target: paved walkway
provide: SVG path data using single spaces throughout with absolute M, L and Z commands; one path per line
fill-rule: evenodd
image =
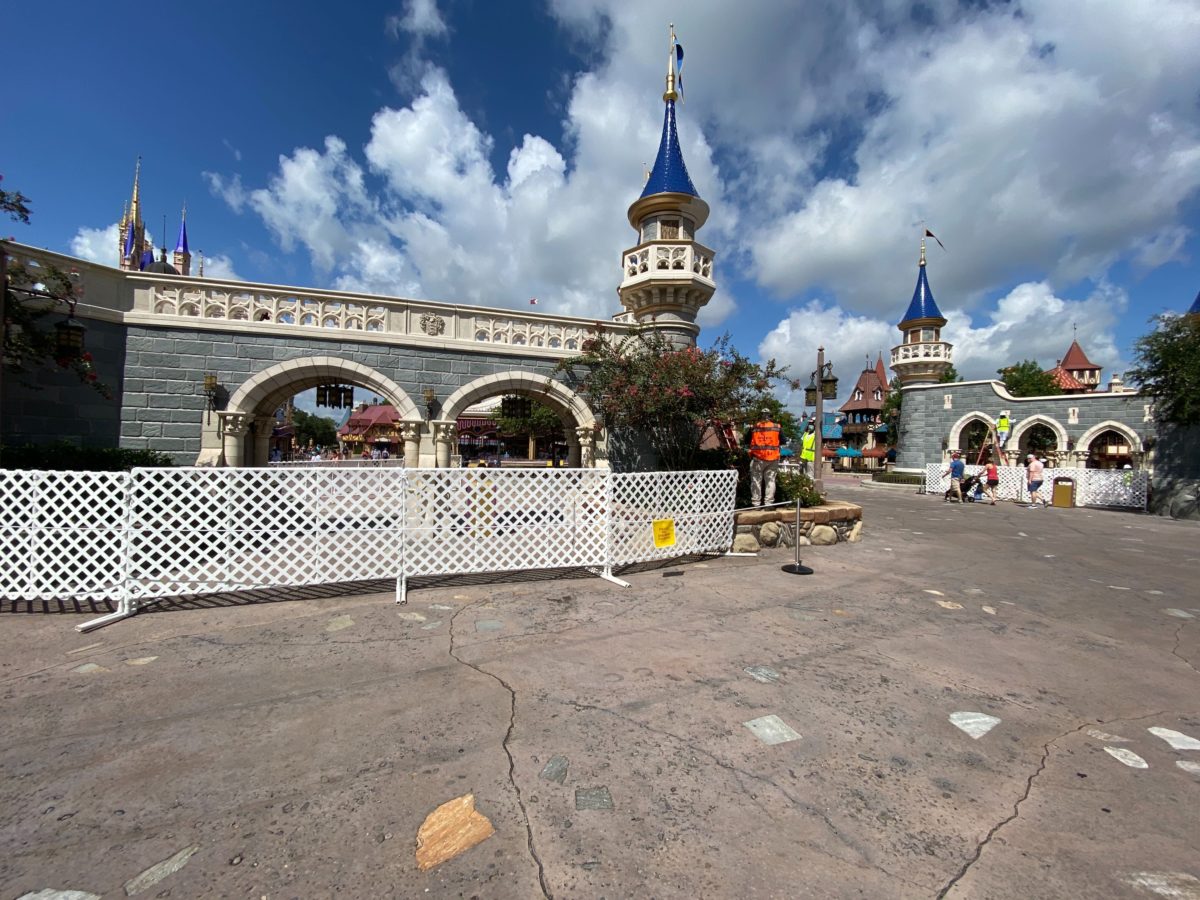
M 393 605 L 388 585 L 377 593 L 181 608 L 147 614 L 85 636 L 71 631 L 82 615 L 6 609 L 0 617 L 0 899 L 50 887 L 113 897 L 609 897 L 1200 897 L 1200 743 L 1200 527 L 1127 513 L 946 505 L 932 497 L 838 485 L 836 494 L 866 507 L 863 543 L 803 550 L 813 577 L 782 573 L 790 550 L 640 572 L 626 591 L 593 578 L 483 584 L 464 580 L 413 590 L 407 608 Z M 426 873 L 415 866 L 415 835 L 438 805 L 469 792 L 496 834 Z

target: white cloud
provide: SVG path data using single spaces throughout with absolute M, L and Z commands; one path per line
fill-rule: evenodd
M 71 253 L 79 258 L 110 266 L 118 265 L 119 241 L 119 223 L 116 222 L 106 227 L 93 229 L 93 228 L 80 227 L 70 243 Z
M 1103 287 L 1085 301 L 1058 300 L 1056 293 L 1084 278 L 1101 285 L 1113 263 L 1131 261 L 1147 270 L 1179 258 L 1189 235 L 1180 209 L 1200 189 L 1200 119 L 1193 88 L 1200 80 L 1200 9 L 1190 0 L 1094 0 L 1081 10 L 1052 0 L 1005 4 L 858 2 L 808 7 L 744 3 L 733 16 L 721 0 L 694 0 L 678 30 L 687 50 L 687 104 L 679 109 L 680 137 L 693 181 L 714 212 L 698 239 L 717 250 L 719 291 L 700 321 L 710 329 L 740 308 L 730 284 L 755 282 L 795 308 L 762 346 L 812 356 L 817 334 L 856 372 L 863 354 L 890 347 L 912 283 L 918 220 L 926 220 L 950 248 L 930 258 L 937 300 L 962 339 L 959 370 L 986 377 L 1022 346 L 1052 364 L 1070 315 L 1080 318 L 1080 336 L 1090 354 L 1116 353 L 1111 333 L 1124 296 Z M 451 37 L 448 21 L 434 2 L 407 2 L 387 27 L 404 44 L 396 78 L 406 102 L 376 111 L 362 155 L 332 135 L 321 149 L 294 149 L 264 187 L 246 191 L 238 178 L 205 173 L 211 189 L 235 209 L 251 206 L 286 250 L 304 247 L 317 269 L 345 288 L 519 307 L 536 294 L 543 310 L 604 318 L 615 312 L 620 251 L 635 241 L 624 216 L 658 143 L 662 106 L 656 100 L 667 59 L 661 12 L 652 5 L 603 0 L 551 0 L 550 9 L 568 36 L 595 53 L 596 63 L 572 81 L 561 147 L 530 133 L 508 150 L 505 172 L 493 168 L 495 141 L 464 112 L 446 74 L 423 58 L 424 41 Z M 984 303 L 1020 279 L 1027 280 L 997 304 Z M 1048 303 L 1036 315 L 1021 304 L 1032 298 Z M 794 307 L 817 291 L 825 302 Z M 1044 343 L 1038 322 L 1055 322 Z
M 406 0 L 403 14 L 389 16 L 385 24 L 389 33 L 395 36 L 402 32 L 421 37 L 445 37 L 449 30 L 435 0 Z
M 1000 368 L 1028 359 L 1036 360 L 1045 370 L 1055 365 L 1065 354 L 1073 337 L 1079 341 L 1092 362 L 1105 368 L 1105 378 L 1126 368 L 1112 333 L 1118 316 L 1128 303 L 1124 292 L 1104 283 L 1083 301 L 1059 298 L 1045 281 L 1019 284 L 997 302 L 994 310 L 975 324 L 970 314 L 957 313 L 942 331 L 942 338 L 952 344 L 955 369 L 964 380 L 995 379 Z M 789 312 L 757 347 L 761 358 L 772 357 L 791 368 L 791 377 L 801 378 L 805 385 L 816 364 L 818 345 L 822 345 L 840 380 L 838 405 L 845 400 L 864 366 L 873 366 L 881 350 L 889 379 L 895 375 L 888 367 L 890 349 L 901 341 L 900 333 L 893 321 L 850 314 L 816 300 Z M 792 395 L 789 405 L 800 412 L 801 397 Z
M 213 172 L 203 171 L 202 176 L 208 185 L 211 193 L 222 200 L 236 213 L 241 213 L 247 201 L 247 194 L 242 184 L 240 175 L 236 174 L 229 178 Z
M 204 256 L 204 277 L 209 278 L 233 281 L 244 281 L 245 279 L 236 272 L 231 258 L 223 254 L 216 254 L 212 256 Z M 198 273 L 199 258 L 194 253 L 192 263 L 192 270 L 194 275 Z

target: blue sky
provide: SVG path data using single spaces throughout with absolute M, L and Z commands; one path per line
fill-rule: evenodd
M 330 4 L 298 0 L 282 15 L 266 4 L 21 4 L 6 17 L 11 32 L 31 36 L 6 46 L 3 118 L 5 187 L 33 198 L 33 225 L 8 227 L 17 240 L 113 264 L 114 228 L 141 154 L 143 209 L 157 241 L 165 214 L 171 246 L 185 199 L 193 251 L 204 250 L 210 275 L 515 307 L 598 317 L 615 313 L 620 254 L 635 238 L 624 217 L 658 145 L 669 20 L 686 50 L 686 101 L 679 110 L 680 139 L 693 180 L 713 212 L 699 239 L 717 251 L 718 293 L 703 314 L 704 340 L 728 330 L 739 348 L 757 357 L 774 356 L 806 376 L 823 342 L 849 389 L 866 356 L 891 347 L 914 284 L 921 220 L 948 246 L 930 250 L 930 280 L 963 376 L 988 377 L 1001 365 L 1029 357 L 1051 367 L 1077 328 L 1081 345 L 1107 371 L 1122 371 L 1151 314 L 1187 309 L 1200 287 L 1200 8 L 1191 0 L 1002 3 L 880 0 L 798 4 L 696 0 L 676 5 L 593 0 L 512 3 L 454 0 Z

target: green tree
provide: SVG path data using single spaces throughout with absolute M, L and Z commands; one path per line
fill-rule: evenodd
M 939 380 L 939 383 L 950 383 L 963 381 L 963 380 L 952 363 L 943 374 Z
M 1016 364 L 998 370 L 1008 392 L 1015 397 L 1026 397 L 1058 395 L 1064 393 L 1052 376 L 1042 370 L 1036 360 L 1024 360 Z
M 781 407 L 772 390 L 778 382 L 797 390 L 800 384 L 785 377 L 786 370 L 773 360 L 761 365 L 752 362 L 731 346 L 728 334 L 718 338 L 707 351 L 695 347 L 678 350 L 654 331 L 642 330 L 621 338 L 594 336 L 584 342 L 581 354 L 559 363 L 559 368 L 610 426 L 625 427 L 644 434 L 657 454 L 662 469 L 679 470 L 693 467 L 699 458 L 699 440 L 702 430 L 709 422 L 747 423 L 755 420 L 764 406 L 782 421 Z
M 333 420 L 317 415 L 311 414 L 299 409 L 293 409 L 293 422 L 295 438 L 295 445 L 302 448 L 311 445 L 315 446 L 330 447 L 337 446 L 337 427 Z
M 900 416 L 903 398 L 900 379 L 897 377 L 892 379 L 880 413 L 881 420 L 887 427 L 885 438 L 886 443 L 890 446 L 895 446 L 898 442 Z
M 1140 384 L 1143 392 L 1154 399 L 1154 416 L 1158 422 L 1182 427 L 1200 425 L 1200 315 L 1178 316 L 1166 314 L 1154 317 L 1155 330 L 1137 340 L 1134 345 L 1134 367 L 1127 372 L 1128 377 Z
M 490 417 L 496 423 L 499 433 L 506 435 L 532 435 L 539 438 L 562 438 L 564 425 L 557 414 L 543 404 L 531 399 L 529 416 L 512 417 L 503 415 L 501 405 L 490 410 Z
M 34 269 L 10 259 L 4 242 L 0 241 L 0 272 L 4 277 L 4 294 L 2 327 L 3 339 L 2 355 L 4 371 L 19 378 L 52 362 L 74 373 L 79 380 L 109 399 L 112 391 L 97 377 L 91 353 L 58 355 L 55 329 L 46 327 L 45 318 L 58 310 L 73 311 L 81 293 L 75 284 L 77 272 L 65 272 L 51 265 L 42 265 Z M 16 222 L 28 224 L 30 216 L 29 199 L 19 192 L 0 190 L 0 211 Z

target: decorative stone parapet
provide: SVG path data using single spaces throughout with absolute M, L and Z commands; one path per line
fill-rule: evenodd
M 798 541 L 801 546 L 816 545 L 828 545 L 844 542 L 854 543 L 861 540 L 862 526 L 862 508 L 858 505 L 841 501 L 828 501 L 820 506 L 800 509 L 799 536 L 796 535 L 796 512 L 794 507 L 743 511 L 735 514 L 734 552 L 755 552 L 765 547 L 794 547 Z

